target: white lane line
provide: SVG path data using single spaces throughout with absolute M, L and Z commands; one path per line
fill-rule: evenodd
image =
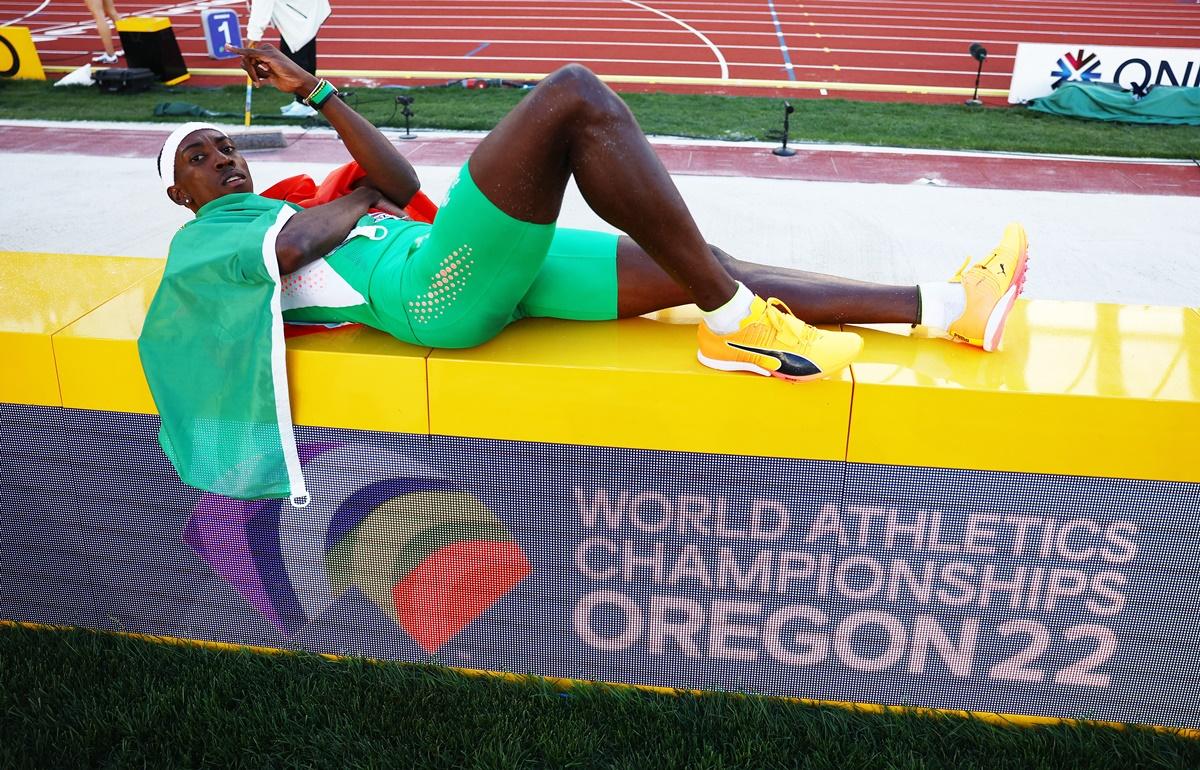
M 680 26 L 694 34 L 708 46 L 715 56 L 720 66 L 722 80 L 728 79 L 729 75 L 728 65 L 722 52 L 709 38 L 685 22 L 670 15 L 635 0 L 623 0 L 623 2 L 656 14 Z
M 1076 4 L 1050 3 L 1017 8 L 1012 5 L 997 7 L 966 2 L 909 4 L 901 3 L 854 3 L 853 8 L 847 9 L 845 0 L 826 2 L 812 0 L 803 6 L 808 10 L 827 10 L 832 13 L 871 11 L 883 13 L 898 12 L 940 14 L 957 13 L 1000 15 L 1021 18 L 1043 16 L 1055 18 L 1093 16 L 1106 12 L 1122 16 L 1127 12 L 1150 18 L 1185 18 L 1191 15 L 1186 6 L 1191 3 L 1180 3 L 1179 7 L 1173 6 L 1132 6 L 1124 2 L 1101 3 L 1096 0 Z M 739 8 L 761 8 L 760 3 L 727 3 L 721 0 L 714 2 L 674 2 L 670 0 L 659 0 L 659 6 L 682 6 L 671 10 L 715 13 L 720 11 L 704 11 L 699 6 L 708 6 L 743 13 Z M 411 5 L 414 9 L 438 7 L 435 5 Z M 541 7 L 541 3 L 534 0 L 534 7 Z M 472 9 L 488 6 L 472 5 Z M 468 0 L 460 0 L 460 5 Z
M 902 18 L 929 18 L 933 15 L 939 19 L 958 16 L 980 23 L 994 23 L 1013 20 L 1034 23 L 1062 23 L 1090 26 L 1091 22 L 1071 20 L 1086 14 L 1058 11 L 1043 13 L 1027 11 L 957 6 L 941 9 L 904 8 L 893 11 L 887 8 L 872 8 L 860 5 L 847 9 L 844 5 L 826 6 L 811 2 L 804 6 L 805 11 L 779 10 L 780 17 L 803 17 L 806 11 L 813 16 L 863 16 L 887 19 Z M 467 15 L 474 16 L 483 11 L 538 13 L 575 12 L 578 18 L 587 18 L 612 8 L 608 3 L 588 8 L 577 2 L 562 4 L 549 4 L 540 1 L 521 7 L 517 3 L 482 4 L 469 7 Z M 1110 17 L 1100 23 L 1118 25 L 1126 19 L 1168 21 L 1182 21 L 1194 18 L 1194 13 L 1187 11 L 1185 5 L 1180 4 L 1185 10 L 1146 8 L 1123 10 L 1118 18 Z M 729 15 L 754 16 L 770 15 L 759 4 L 743 5 L 724 3 L 714 3 L 715 11 L 690 6 L 674 10 L 700 15 L 719 16 Z M 423 5 L 407 4 L 402 7 L 416 16 L 431 16 L 421 11 L 446 11 L 445 5 Z M 348 3 L 338 3 L 337 11 L 350 10 L 369 11 L 376 10 L 376 6 Z M 1097 18 L 1095 11 L 1088 6 L 1088 18 Z M 656 0 L 656 6 L 661 7 L 671 4 L 662 0 Z M 1044 17 L 1050 21 L 1038 21 Z
M 397 45 L 452 46 L 475 44 L 477 37 L 452 38 L 431 38 L 426 36 L 410 38 L 378 37 L 339 37 L 323 35 L 321 39 L 322 43 Z M 907 49 L 875 49 L 843 48 L 828 46 L 815 47 L 789 46 L 789 50 L 814 53 L 827 52 L 843 54 L 886 55 L 890 57 L 933 57 L 961 59 L 963 54 L 957 51 L 948 52 Z M 537 40 L 513 39 L 496 39 L 490 41 L 491 45 L 512 45 L 525 46 L 533 49 L 549 46 L 596 46 L 611 47 L 615 44 L 610 40 L 541 39 Z M 637 48 L 701 49 L 707 47 L 698 42 L 669 43 L 621 41 L 619 46 Z M 723 51 L 779 51 L 779 45 L 738 45 L 722 45 Z M 177 34 L 176 38 L 180 43 L 205 41 L 204 35 Z M 1014 54 L 993 54 L 989 52 L 988 60 L 1016 59 Z M 523 59 L 521 54 L 507 54 L 502 56 L 493 55 L 492 59 Z M 422 58 L 423 54 L 409 54 L 414 58 Z M 743 62 L 733 61 L 734 67 Z
M 496 32 L 495 26 L 387 24 L 383 22 L 396 16 L 354 15 L 340 13 L 336 18 L 346 21 L 353 19 L 370 19 L 372 24 L 351 24 L 330 22 L 322 26 L 322 30 L 346 30 L 363 29 L 380 30 L 399 29 L 408 31 L 421 30 L 441 30 L 465 32 L 475 30 Z M 963 38 L 959 35 L 914 36 L 871 33 L 821 33 L 821 39 L 838 39 L 845 38 L 890 41 L 948 43 L 959 44 Z M 504 29 L 521 30 L 591 32 L 627 34 L 689 34 L 686 30 L 677 30 L 592 26 L 541 26 L 534 27 L 509 27 Z M 1030 42 L 1029 35 L 1061 37 L 1073 33 L 1060 33 L 1049 31 L 1002 30 L 989 32 L 991 42 L 996 45 L 1016 45 L 1021 42 Z M 709 33 L 714 36 L 723 35 L 742 37 L 775 37 L 775 32 L 732 29 L 723 29 Z M 1160 42 L 1168 37 L 1195 42 L 1195 36 L 1183 35 L 1158 35 L 1153 39 Z M 1090 37 L 1115 37 L 1129 39 L 1135 37 L 1127 34 L 1094 33 Z M 817 33 L 792 30 L 789 36 L 813 38 Z M 733 24 L 746 24 L 761 27 L 759 22 L 727 22 Z M 1142 42 L 1136 45 L 1160 45 L 1139 38 Z M 999 34 L 1009 34 L 1015 37 L 999 38 Z M 552 17 L 572 21 L 574 17 Z
M 1094 0 L 1088 3 L 1069 5 L 1055 3 L 1021 9 L 988 7 L 980 8 L 969 3 L 915 4 L 884 4 L 856 3 L 851 12 L 901 10 L 907 12 L 944 13 L 957 11 L 966 13 L 1007 15 L 1022 18 L 1026 16 L 1071 16 L 1089 12 L 1094 15 L 1097 8 L 1106 5 Z M 501 10 L 524 6 L 536 10 L 578 9 L 584 11 L 605 9 L 610 6 L 607 1 L 585 2 L 581 0 L 553 3 L 542 0 L 507 0 L 501 4 L 493 0 L 458 0 L 456 6 L 468 8 L 472 11 L 493 8 Z M 682 6 L 674 10 L 705 12 L 700 6 L 710 6 L 735 12 L 737 8 L 761 9 L 761 2 L 726 2 L 719 0 L 704 2 L 669 0 L 655 0 L 658 6 Z M 1186 17 L 1191 14 L 1184 8 L 1144 6 L 1133 8 L 1132 12 L 1170 18 Z M 844 0 L 833 3 L 812 0 L 804 6 L 809 9 L 829 8 L 833 13 L 846 10 Z M 444 10 L 445 3 L 423 4 L 412 3 L 404 6 L 413 10 Z M 1131 8 L 1126 2 L 1106 3 L 1114 11 L 1124 13 Z M 338 8 L 355 8 L 368 9 L 375 6 L 349 3 L 339 4 Z
M 1156 15 L 1132 11 L 1119 20 L 1099 21 L 1079 21 L 1064 18 L 1064 14 L 1040 14 L 1048 20 L 1041 20 L 1038 14 L 992 10 L 982 12 L 967 8 L 956 8 L 939 12 L 938 15 L 882 12 L 872 13 L 862 7 L 824 11 L 815 10 L 816 6 L 810 4 L 805 6 L 811 18 L 904 19 L 927 20 L 956 20 L 979 24 L 1020 22 L 1035 25 L 1063 25 L 1090 28 L 1096 26 L 1128 26 L 1130 21 L 1139 20 L 1173 24 L 1193 19 L 1194 15 L 1161 13 Z M 480 11 L 538 11 L 542 13 L 597 11 L 576 18 L 591 18 L 609 8 L 604 6 L 588 9 L 573 4 L 564 6 L 536 6 L 518 9 L 508 5 L 489 5 L 472 7 L 470 16 L 475 17 Z M 747 10 L 737 10 L 725 5 L 716 10 L 689 8 L 681 9 L 695 15 L 716 16 L 719 22 L 731 16 L 750 17 L 770 16 L 769 12 L 757 7 Z M 426 6 L 404 5 L 404 10 L 414 12 L 425 10 L 444 11 L 445 6 Z M 338 11 L 371 11 L 371 6 L 338 4 Z M 804 19 L 806 13 L 799 11 L 779 10 L 778 15 L 785 19 L 791 18 Z M 413 13 L 414 17 L 429 17 L 435 14 Z
M 1065 14 L 1087 13 L 1097 8 L 1108 7 L 1120 12 L 1130 8 L 1130 4 L 1119 0 L 1112 2 L 1100 2 L 1096 0 L 1088 0 L 1087 2 L 1063 3 L 1054 2 L 1040 3 L 1025 3 L 1025 8 L 1035 12 L 1052 12 L 1059 11 Z M 859 7 L 871 8 L 878 5 L 880 9 L 902 8 L 912 10 L 926 10 L 939 12 L 974 7 L 970 2 L 924 2 L 920 3 L 896 2 L 889 0 L 878 0 L 874 3 L 860 3 Z M 843 7 L 844 3 L 840 0 L 829 2 L 815 0 L 807 7 L 831 7 L 836 10 Z M 1015 14 L 1025 10 L 1015 8 L 1015 4 L 1008 4 Z M 1141 6 L 1149 10 L 1157 10 L 1153 7 Z
M 1072 24 L 1080 29 L 1076 31 L 1055 28 L 1047 29 L 1027 29 L 1016 27 L 981 29 L 976 26 L 966 26 L 969 20 L 951 19 L 938 19 L 938 23 L 960 24 L 965 26 L 936 26 L 928 24 L 877 24 L 828 22 L 828 28 L 933 31 L 959 33 L 971 36 L 979 34 L 1046 35 L 1061 37 L 1065 35 L 1083 35 L 1127 38 L 1145 45 L 1168 38 L 1175 39 L 1194 40 L 1194 35 L 1174 35 L 1156 34 L 1149 36 L 1128 32 L 1128 24 Z M 447 14 L 369 13 L 361 14 L 344 12 L 339 5 L 339 12 L 333 19 L 412 20 L 406 28 L 440 28 L 441 25 L 422 25 L 423 20 L 448 20 L 463 19 L 461 15 Z M 468 18 L 472 21 L 494 20 L 501 21 L 521 20 L 537 23 L 552 20 L 593 23 L 597 22 L 628 21 L 628 17 L 610 16 L 589 16 L 585 19 L 581 16 L 536 14 L 522 15 L 489 15 L 473 14 Z M 718 19 L 713 23 L 761 27 L 761 20 Z M 808 27 L 808 22 L 780 19 L 785 26 Z M 1198 28 L 1198 25 L 1173 25 L 1169 28 L 1185 30 Z M 1125 31 L 1093 32 L 1093 28 L 1102 26 Z M 700 37 L 704 36 L 690 26 L 672 19 Z M 460 25 L 445 25 L 449 28 L 468 28 Z M 749 32 L 734 31 L 735 34 L 753 34 Z M 648 9 L 665 16 L 669 16 L 653 9 Z M 621 0 L 628 3 L 634 0 Z
M 768 0 L 768 5 L 773 23 L 776 33 L 782 58 L 784 62 L 786 72 L 790 80 L 797 80 L 787 44 L 773 0 Z
M 49 5 L 50 0 L 43 0 L 42 4 L 32 11 L 16 19 L 1 23 L 0 26 L 9 26 L 18 23 L 37 14 Z

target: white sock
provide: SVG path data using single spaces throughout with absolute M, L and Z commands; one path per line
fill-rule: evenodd
M 729 301 L 714 310 L 703 312 L 703 320 L 710 330 L 717 334 L 728 334 L 737 330 L 740 326 L 741 321 L 749 315 L 752 303 L 755 295 L 743 284 L 739 280 L 736 292 Z
M 938 282 L 918 284 L 920 299 L 920 313 L 919 324 L 944 331 L 965 312 L 966 297 L 961 283 Z

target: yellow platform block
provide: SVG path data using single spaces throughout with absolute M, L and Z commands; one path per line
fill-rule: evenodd
M 433 350 L 429 359 L 430 427 L 432 434 L 605 446 L 831 460 L 844 458 L 852 383 L 846 372 L 831 380 L 803 383 L 709 370 L 697 362 L 694 323 L 670 323 L 639 318 L 609 323 L 584 323 L 546 319 L 529 319 L 516 323 L 487 344 L 468 350 Z
M 118 32 L 132 32 L 145 33 L 160 32 L 171 28 L 171 21 L 165 17 L 125 17 L 117 21 L 116 26 Z
M 373 329 L 356 326 L 288 339 L 287 358 L 293 415 L 295 424 L 423 434 L 428 432 L 424 359 L 429 349 L 408 345 Z M 151 301 L 161 279 L 161 261 L 152 262 L 158 270 L 54 336 L 54 349 L 58 360 L 63 406 L 68 407 L 151 414 L 156 412 L 138 357 L 136 342 Z
M 61 405 L 58 376 L 52 341 L 52 336 L 157 268 L 160 263 L 145 259 L 35 253 L 0 252 L 0 321 L 0 402 L 42 405 Z
M 64 407 L 148 414 L 155 414 L 156 410 L 141 368 L 136 346 L 146 311 L 162 276 L 163 260 L 154 260 L 155 272 L 70 325 L 54 336 L 54 347 L 59 366 L 59 379 Z
M 46 80 L 45 73 L 28 27 L 13 26 L 5 27 L 0 26 L 0 78 Z
M 863 329 L 866 344 L 862 359 L 852 365 L 855 393 L 847 460 L 855 462 L 1200 482 L 1200 466 L 1194 461 L 1200 428 L 1200 316 L 1188 309 L 1022 300 L 1011 315 L 1002 352 L 992 353 L 938 339 L 915 339 L 905 327 L 889 332 Z
M 377 330 L 362 325 L 289 339 L 287 358 L 295 424 L 390 432 L 425 434 L 429 433 L 427 384 L 425 359 L 431 349 L 407 344 Z

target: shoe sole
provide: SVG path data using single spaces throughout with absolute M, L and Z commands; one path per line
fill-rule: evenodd
M 1018 297 L 1023 292 L 1028 262 L 1028 242 L 1023 238 L 1022 248 L 1015 267 L 1013 281 L 989 316 L 985 326 L 984 339 L 979 343 L 985 352 L 993 352 L 998 349 L 1002 339 L 1007 319 Z
M 806 376 L 791 376 L 773 372 L 749 362 L 707 358 L 702 352 L 697 351 L 697 360 L 705 366 L 716 370 L 732 372 L 739 371 L 749 372 L 763 376 L 774 377 L 792 382 L 799 382 L 816 380 L 825 378 L 834 372 L 828 371 Z

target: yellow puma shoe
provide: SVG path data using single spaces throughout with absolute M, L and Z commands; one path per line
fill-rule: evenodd
M 716 334 L 703 322 L 698 325 L 699 361 L 710 368 L 728 371 L 744 371 L 791 380 L 811 380 L 826 377 L 845 367 L 858 355 L 863 346 L 862 338 L 855 333 L 823 331 L 807 324 L 795 317 L 784 303 L 774 298 L 764 300 L 756 296 L 752 302 L 750 314 L 742 321 L 739 330 L 723 335 Z
M 950 282 L 962 284 L 966 300 L 965 310 L 961 316 L 950 324 L 947 330 L 953 338 L 980 347 L 989 352 L 999 349 L 1007 318 L 1017 298 L 1024 288 L 1028 256 L 1028 244 L 1024 229 L 1017 222 L 1007 225 L 1000 243 L 986 258 L 966 269 L 969 257 Z

